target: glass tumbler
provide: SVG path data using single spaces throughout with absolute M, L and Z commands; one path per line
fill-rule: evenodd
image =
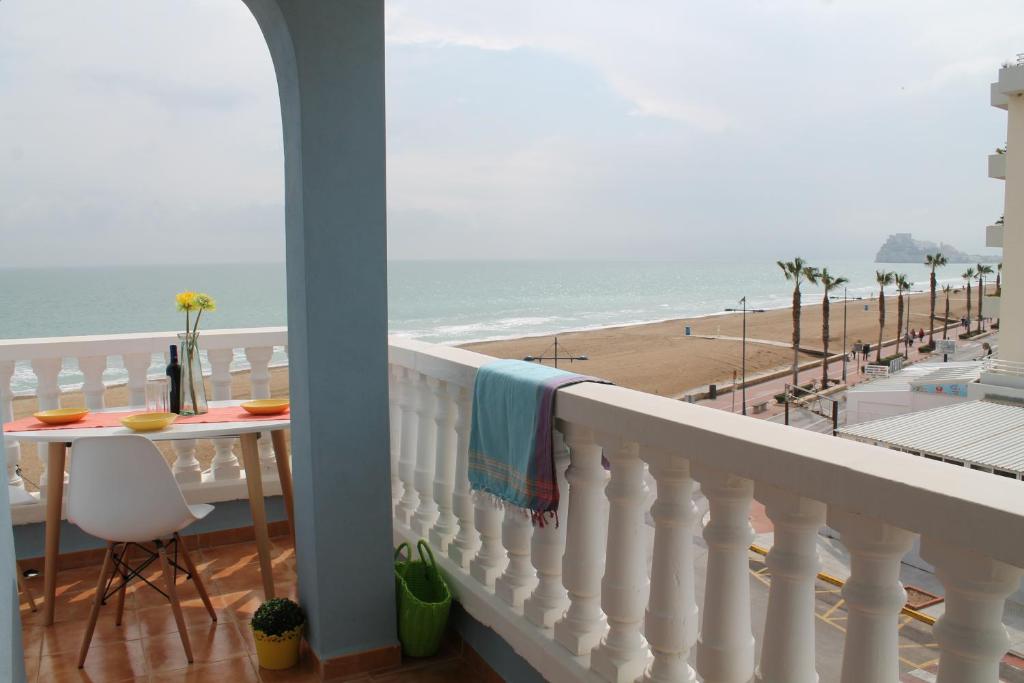
M 153 412 L 166 413 L 170 412 L 169 378 L 165 377 L 156 377 L 147 379 L 145 388 L 146 412 Z

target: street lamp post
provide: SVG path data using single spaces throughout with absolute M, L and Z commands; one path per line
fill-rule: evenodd
M 843 350 L 842 373 L 842 380 L 845 385 L 847 379 L 847 363 L 848 359 L 847 354 L 847 314 L 848 302 L 847 287 L 844 286 L 844 307 L 843 330 Z
M 559 345 L 557 335 L 554 339 L 554 352 L 552 356 L 547 356 L 542 353 L 539 357 L 530 355 L 524 357 L 523 360 L 529 362 L 538 362 L 542 363 L 547 360 L 552 360 L 556 369 L 560 360 L 567 360 L 571 363 L 574 361 L 585 361 L 590 359 L 587 355 L 569 355 L 563 356 L 559 354 Z
M 747 415 L 746 388 L 746 375 L 745 371 L 746 365 L 746 315 L 748 311 L 747 304 L 747 297 L 745 296 L 738 302 L 742 304 L 742 309 L 730 308 L 726 308 L 725 311 L 730 312 L 742 311 L 741 373 L 741 389 L 742 393 L 741 400 L 741 414 Z M 749 309 L 750 312 L 755 313 L 764 312 L 764 309 Z

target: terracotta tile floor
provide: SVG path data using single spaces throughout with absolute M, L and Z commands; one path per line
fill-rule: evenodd
M 259 669 L 248 622 L 261 601 L 262 589 L 254 544 L 242 543 L 191 551 L 218 615 L 217 623 L 211 621 L 192 583 L 179 578 L 179 594 L 194 654 L 194 664 L 187 663 L 170 606 L 164 597 L 138 581 L 129 586 L 123 624 L 115 627 L 116 600 L 103 605 L 84 670 L 77 669 L 77 656 L 95 589 L 100 565 L 62 571 L 59 576 L 55 623 L 50 627 L 42 627 L 42 610 L 34 613 L 22 602 L 23 639 L 28 683 L 55 683 L 81 681 L 90 683 L 208 681 L 217 683 L 270 682 L 310 682 L 318 680 L 306 654 L 296 669 L 280 672 Z M 487 679 L 451 646 L 433 659 L 408 662 L 399 668 L 351 679 L 360 683 L 391 683 L 402 681 L 425 683 L 455 683 Z M 278 596 L 295 597 L 296 582 L 293 547 L 279 538 L 273 544 L 272 560 Z M 42 595 L 42 578 L 38 576 L 27 581 L 35 596 Z M 144 573 L 151 581 L 162 580 L 159 569 L 152 566 Z

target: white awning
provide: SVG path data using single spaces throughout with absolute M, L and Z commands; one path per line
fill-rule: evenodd
M 980 401 L 969 401 L 918 412 L 899 415 L 842 427 L 837 430 L 838 436 L 909 452 L 949 460 L 1020 475 L 1024 470 L 1024 405 L 987 399 Z

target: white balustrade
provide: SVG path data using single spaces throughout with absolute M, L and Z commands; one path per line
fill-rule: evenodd
M 271 394 L 269 366 L 273 353 L 273 346 L 248 347 L 244 348 L 245 356 L 250 365 L 251 398 L 256 399 L 270 398 Z M 261 473 L 264 478 L 277 479 L 277 469 L 274 450 L 269 432 L 260 432 L 258 442 L 258 446 L 260 457 Z
M 610 479 L 605 491 L 610 507 L 608 522 L 606 571 L 601 583 L 602 606 L 607 618 L 609 631 L 592 655 L 592 667 L 602 678 L 613 683 L 628 683 L 637 679 L 643 672 L 647 663 L 647 649 L 641 631 L 647 594 L 646 543 L 644 514 L 648 491 L 644 479 L 643 463 L 638 456 L 638 445 L 601 433 L 598 439 L 610 464 Z
M 502 529 L 502 542 L 508 554 L 508 563 L 504 572 L 495 582 L 495 594 L 506 603 L 515 608 L 520 608 L 537 584 L 537 577 L 530 558 L 533 525 L 531 514 L 519 508 L 506 506 Z
M 470 562 L 470 575 L 489 589 L 493 589 L 497 578 L 504 570 L 508 562 L 508 557 L 502 542 L 502 524 L 505 510 L 490 494 L 477 491 L 474 495 L 475 511 L 475 521 L 481 544 L 479 551 Z
M 558 391 L 554 456 L 561 497 L 557 517 L 535 527 L 520 509 L 505 510 L 491 495 L 471 492 L 468 477 L 473 383 L 477 369 L 493 359 L 469 351 L 393 338 L 389 349 L 391 438 L 392 488 L 396 542 L 429 534 L 440 566 L 466 612 L 494 630 L 548 680 L 595 680 L 693 683 L 697 676 L 689 663 L 693 649 L 701 679 L 707 683 L 813 683 L 817 679 L 814 638 L 818 532 L 825 515 L 849 551 L 851 572 L 842 592 L 847 619 L 841 678 L 844 683 L 893 683 L 899 677 L 899 615 L 906 598 L 900 582 L 900 560 L 920 534 L 924 559 L 933 564 L 943 585 L 945 612 L 934 628 L 939 650 L 938 683 L 995 681 L 1008 643 L 1002 622 L 1005 599 L 1018 588 L 1024 565 L 1024 549 L 1009 540 L 1024 535 L 1024 501 L 1017 482 L 925 460 L 894 457 L 891 451 L 728 414 L 614 386 L 583 384 Z M 41 340 L 0 340 L 0 419 L 12 417 L 12 381 L 28 363 L 36 376 L 40 409 L 60 407 L 59 376 L 64 359 L 77 359 L 85 380 L 83 393 L 89 406 L 111 403 L 102 382 L 109 357 L 123 357 L 132 403 L 142 403 L 149 360 L 176 339 L 172 333 Z M 253 397 L 268 395 L 271 350 L 286 343 L 284 329 L 204 332 L 202 343 L 211 363 L 213 399 L 230 396 L 232 350 L 244 349 L 252 367 Z M 190 503 L 244 498 L 244 481 L 230 478 L 238 459 L 220 448 L 206 477 L 201 474 L 194 443 L 176 441 L 174 471 Z M 771 579 L 758 665 L 755 671 L 749 562 L 750 507 L 754 496 L 765 504 L 775 538 L 767 560 Z M 696 540 L 695 479 L 711 508 L 704 532 L 706 558 Z M 11 509 L 16 524 L 42 520 L 42 503 Z M 19 447 L 7 442 L 8 479 L 14 483 Z M 703 622 L 698 636 L 697 581 L 703 579 Z M 648 485 L 657 489 L 648 521 Z M 653 554 L 648 553 L 649 524 L 653 524 Z M 646 462 L 654 484 L 644 484 Z M 702 578 L 694 570 L 707 564 Z
M 31 369 L 36 378 L 35 397 L 39 409 L 59 408 L 62 399 L 61 372 L 67 358 L 69 367 L 77 366 L 83 378 L 81 393 L 86 407 L 95 410 L 116 405 L 106 382 L 118 375 L 126 386 L 128 408 L 144 407 L 147 376 L 157 353 L 165 358 L 169 345 L 177 342 L 176 332 L 164 332 L 42 339 L 0 340 L 0 420 L 13 419 L 12 384 L 23 370 Z M 247 349 L 253 366 L 254 396 L 269 396 L 269 364 L 275 347 L 285 345 L 287 332 L 283 327 L 245 330 L 204 330 L 200 343 L 212 370 L 212 400 L 231 398 L 230 363 L 236 349 Z M 172 467 L 178 480 L 189 485 L 185 490 L 188 502 L 213 502 L 236 499 L 247 494 L 238 460 L 230 448 L 232 440 L 216 440 L 214 457 L 207 472 L 201 472 L 195 450 L 187 443 L 178 445 Z M 44 517 L 48 459 L 46 449 L 5 439 L 9 482 L 17 486 L 23 485 L 14 470 L 33 452 L 41 464 L 39 503 L 15 506 L 11 511 L 15 524 L 38 522 Z M 276 467 L 269 438 L 261 439 L 266 492 L 273 493 L 278 490 Z M 121 357 L 122 369 L 112 357 Z
M 229 480 L 242 478 L 242 468 L 239 460 L 233 450 L 236 442 L 235 438 L 213 439 L 215 453 L 209 469 L 203 476 L 207 479 L 220 480 Z M 213 400 L 230 400 L 232 396 L 232 380 L 230 368 L 234 355 L 233 349 L 227 348 L 209 349 L 207 354 L 211 367 L 211 379 Z
M 554 626 L 554 639 L 575 656 L 587 654 L 599 643 L 605 628 L 605 618 L 601 608 L 601 580 L 604 572 L 607 518 L 607 501 L 603 493 L 609 476 L 602 465 L 602 448 L 595 442 L 591 430 L 569 425 L 564 432 L 569 447 L 571 461 L 567 474 L 569 501 L 566 548 L 563 560 L 563 581 L 569 597 L 569 606 L 565 614 Z
M 566 516 L 568 508 L 568 487 L 566 477 L 566 469 L 570 461 L 569 452 L 562 434 L 556 430 L 553 442 L 553 453 L 556 479 L 560 496 L 556 519 L 545 518 L 543 525 L 534 528 L 531 546 L 531 558 L 538 580 L 536 588 L 524 604 L 524 614 L 529 621 L 540 628 L 549 629 L 563 616 L 568 604 L 568 596 L 562 581 L 562 560 L 565 549 L 566 533 Z
M 842 589 L 842 596 L 846 603 L 848 614 L 847 628 L 842 667 L 842 683 L 891 683 L 899 678 L 898 616 L 906 601 L 906 593 L 899 579 L 900 561 L 912 545 L 914 535 L 874 518 L 833 509 L 829 509 L 828 524 L 840 533 L 841 540 L 850 553 L 851 574 Z
M 389 369 L 389 416 L 390 436 L 389 440 L 392 504 L 392 509 L 402 497 L 402 485 L 399 473 L 399 466 L 401 447 L 401 400 L 400 396 L 401 388 L 401 378 L 402 368 L 392 365 Z
M 448 551 L 449 556 L 461 569 L 468 570 L 470 562 L 476 555 L 480 546 L 479 536 L 475 524 L 475 509 L 468 477 L 468 455 L 472 409 L 472 394 L 468 389 L 464 389 L 459 393 L 458 411 L 455 427 L 457 435 L 456 466 L 453 499 L 453 508 L 458 521 L 458 532 Z
M 921 556 L 934 566 L 945 590 L 945 611 L 934 626 L 934 634 L 941 650 L 938 683 L 979 683 L 1000 681 L 1000 662 L 1011 644 L 1006 629 L 1002 623 L 1005 601 L 1021 584 L 1022 569 L 954 547 L 935 537 L 926 536 L 922 539 Z
M 13 420 L 13 397 L 11 385 L 15 364 L 11 359 L 6 361 L 0 361 L 0 425 Z M 10 439 L 5 439 L 7 477 L 8 485 L 24 489 L 24 482 L 17 472 L 21 459 L 20 446 L 17 442 Z
M 104 406 L 104 399 L 105 387 L 103 379 L 103 374 L 107 367 L 107 356 L 86 356 L 78 358 L 78 364 L 84 378 L 82 390 L 84 395 L 86 408 L 93 410 L 101 410 Z
M 145 406 L 145 389 L 148 370 L 152 363 L 152 354 L 148 352 L 136 352 L 122 354 L 123 363 L 128 375 L 127 385 L 129 392 L 129 406 Z
M 449 544 L 458 532 L 458 521 L 454 513 L 453 500 L 458 442 L 456 423 L 458 411 L 458 403 L 465 390 L 453 383 L 440 382 L 437 395 L 437 409 L 435 414 L 436 430 L 436 469 L 433 493 L 438 512 L 437 521 L 430 531 L 429 538 L 433 547 L 443 553 L 447 553 Z
M 688 462 L 663 451 L 644 446 L 642 453 L 656 482 L 657 497 L 651 511 L 655 526 L 650 595 L 646 611 L 645 632 L 653 658 L 643 680 L 650 683 L 694 683 L 697 675 L 688 662 L 690 650 L 696 644 L 698 629 L 698 609 L 695 598 L 694 555 L 693 537 L 698 511 L 693 499 L 694 486 Z
M 61 393 L 58 381 L 60 372 L 62 368 L 62 358 L 38 358 L 31 361 L 32 370 L 37 380 L 36 396 L 39 410 L 51 410 L 60 408 L 60 397 Z M 39 483 L 41 501 L 46 499 L 48 487 L 48 458 L 46 446 L 39 444 L 34 444 L 36 451 L 36 456 L 41 465 Z
M 419 501 L 415 485 L 415 475 L 417 451 L 418 419 L 416 409 L 419 398 L 419 384 L 425 381 L 416 371 L 402 368 L 401 377 L 400 404 L 401 410 L 401 447 L 399 467 L 399 473 L 403 486 L 402 498 L 394 509 L 395 521 L 400 525 L 409 526 Z
M 428 378 L 419 387 L 420 393 L 417 408 L 417 454 L 414 480 L 419 499 L 419 503 L 413 515 L 411 526 L 421 537 L 427 537 L 438 515 L 438 510 L 434 497 L 434 483 L 437 440 L 437 427 L 435 416 L 438 411 L 438 398 L 446 395 L 446 390 L 436 379 Z
M 202 479 L 202 467 L 196 456 L 198 443 L 194 438 L 187 440 L 175 440 L 171 442 L 176 459 L 172 466 L 172 471 L 178 483 L 184 485 L 201 483 Z
M 702 626 L 697 645 L 697 670 L 706 683 L 748 683 L 754 671 L 754 642 L 751 625 L 749 558 L 749 547 L 754 535 L 748 519 L 755 485 L 753 481 L 718 470 L 700 466 L 692 468 L 710 505 L 710 518 L 704 529 L 704 538 L 708 548 L 708 554 Z
M 774 527 L 774 543 L 766 558 L 771 580 L 760 664 L 755 679 L 759 683 L 817 683 L 818 677 L 815 665 L 815 583 L 820 564 L 817 548 L 818 531 L 825 524 L 826 506 L 820 502 L 801 497 L 769 485 L 756 484 L 755 495 L 765 505 L 766 513 Z

